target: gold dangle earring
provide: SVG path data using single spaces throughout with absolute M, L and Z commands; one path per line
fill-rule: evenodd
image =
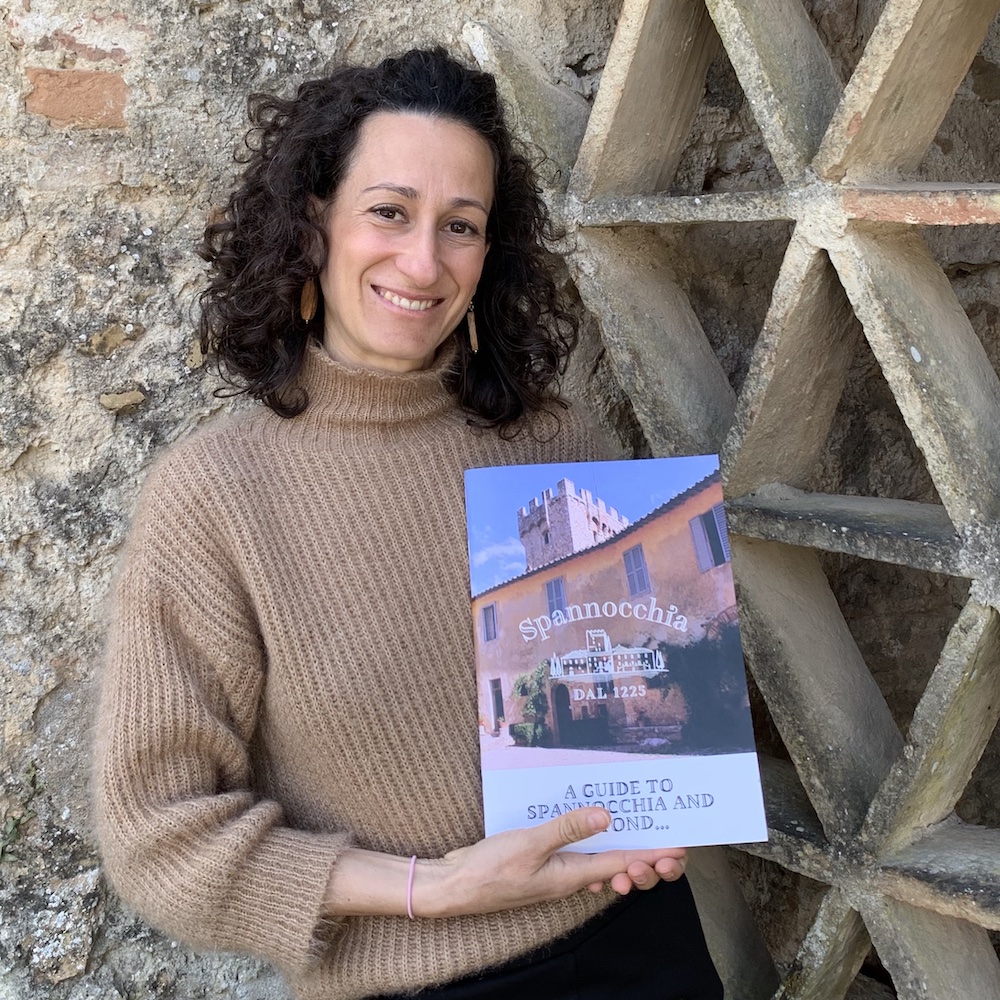
M 303 320 L 307 325 L 312 320 L 316 313 L 318 301 L 318 293 L 315 278 L 309 278 L 304 285 L 301 292 L 300 301 L 300 313 Z
M 471 350 L 474 354 L 478 352 L 478 341 L 473 301 L 470 301 L 469 307 L 467 313 L 467 320 L 468 332 Z

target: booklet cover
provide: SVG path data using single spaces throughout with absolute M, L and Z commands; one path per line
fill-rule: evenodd
M 602 805 L 612 814 L 610 829 L 566 849 L 587 852 L 607 849 L 740 843 L 767 840 L 767 834 L 739 634 L 718 459 L 712 456 L 482 468 L 465 474 L 486 834 L 534 825 L 581 806 Z

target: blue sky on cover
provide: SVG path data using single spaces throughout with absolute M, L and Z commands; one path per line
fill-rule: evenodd
M 526 567 L 523 548 L 518 538 L 517 509 L 528 506 L 532 496 L 540 500 L 543 489 L 554 490 L 558 481 L 566 477 L 573 482 L 578 493 L 584 487 L 633 523 L 718 469 L 718 458 L 714 454 L 664 459 L 509 466 L 467 470 L 465 478 L 472 594 L 476 594 L 523 573 Z

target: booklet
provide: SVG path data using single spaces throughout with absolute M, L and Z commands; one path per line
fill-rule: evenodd
M 609 849 L 742 843 L 768 839 L 740 641 L 718 457 L 710 456 L 483 468 L 466 471 L 466 496 L 486 834 L 535 825 L 582 806 L 601 805 L 612 814 L 610 829 L 566 849 L 587 852 Z

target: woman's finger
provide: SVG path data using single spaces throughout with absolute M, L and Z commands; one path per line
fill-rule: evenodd
M 659 882 L 660 877 L 655 868 L 643 862 L 632 862 L 625 871 L 630 879 L 634 887 L 641 890 L 646 890 L 654 887 Z
M 665 857 L 656 861 L 653 867 L 657 874 L 662 878 L 669 880 L 676 880 L 683 874 L 687 863 L 686 855 L 679 858 Z
M 631 879 L 627 873 L 623 872 L 619 872 L 611 878 L 609 884 L 613 891 L 621 895 L 627 895 L 633 888 L 633 884 Z

